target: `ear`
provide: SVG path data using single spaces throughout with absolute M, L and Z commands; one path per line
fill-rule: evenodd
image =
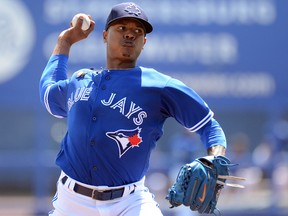
M 104 43 L 107 43 L 107 39 L 108 33 L 105 29 L 102 33 L 102 35 Z
M 146 43 L 147 39 L 148 38 L 144 37 L 143 46 L 142 48 L 143 50 Z

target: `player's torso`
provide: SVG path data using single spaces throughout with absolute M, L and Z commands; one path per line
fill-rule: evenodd
M 154 82 L 149 75 L 144 77 L 140 68 L 135 68 L 137 69 L 124 71 L 106 71 L 88 73 L 78 77 L 74 77 L 69 85 L 67 102 L 68 108 L 68 130 L 69 144 L 82 160 L 82 167 L 91 166 L 91 175 L 98 179 L 107 177 L 108 173 L 112 171 L 115 179 L 126 175 L 126 182 L 135 179 L 135 176 L 142 176 L 147 168 L 151 150 L 155 146 L 155 142 L 162 134 L 162 128 L 165 118 L 161 111 L 161 87 L 148 84 Z M 158 84 L 162 82 L 164 80 L 159 80 Z M 92 171 L 95 167 L 99 168 Z

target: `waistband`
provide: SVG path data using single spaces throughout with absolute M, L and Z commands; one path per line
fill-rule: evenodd
M 114 187 L 102 186 L 98 186 L 88 185 L 75 180 L 71 178 L 62 171 L 59 180 L 63 185 L 64 186 L 72 190 L 77 193 L 91 198 L 96 200 L 103 201 L 113 200 L 115 199 L 124 197 L 134 193 L 135 192 L 143 189 L 144 187 L 145 177 L 144 177 L 139 181 L 130 184 L 119 186 Z

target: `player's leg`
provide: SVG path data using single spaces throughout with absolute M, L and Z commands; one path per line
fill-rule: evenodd
M 72 215 L 83 216 L 81 215 L 90 216 L 100 216 L 99 212 L 98 211 L 96 207 L 95 209 L 95 200 L 92 199 L 88 197 L 80 195 L 74 192 L 72 189 L 74 186 L 71 182 L 67 181 L 64 185 L 61 181 L 61 176 L 60 178 L 57 185 L 57 192 L 55 196 L 52 201 L 54 208 L 55 209 L 50 212 L 49 211 L 49 216 L 68 216 Z
M 136 216 L 134 215 L 141 216 L 145 216 L 149 215 L 158 216 L 163 216 L 159 207 L 158 203 L 155 201 L 154 196 L 146 187 L 144 190 L 138 191 L 133 194 L 126 199 L 122 201 L 121 202 L 122 207 L 125 206 L 125 209 L 118 215 L 121 216 Z

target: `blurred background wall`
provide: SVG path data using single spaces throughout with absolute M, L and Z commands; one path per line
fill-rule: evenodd
M 224 188 L 218 205 L 223 215 L 288 215 L 288 73 L 288 31 L 287 0 L 139 0 L 135 1 L 145 10 L 154 26 L 154 32 L 149 36 L 138 65 L 153 67 L 162 72 L 178 78 L 196 90 L 207 102 L 225 131 L 229 145 L 227 156 L 240 165 L 231 170 L 232 174 L 240 175 L 247 178 L 244 189 Z M 96 22 L 96 29 L 88 39 L 77 44 L 72 49 L 68 69 L 70 74 L 81 68 L 100 68 L 105 66 L 105 50 L 101 37 L 105 21 L 111 7 L 122 1 L 112 0 L 0 0 L 0 120 L 0 215 L 46 215 L 51 207 L 50 200 L 55 192 L 59 170 L 54 163 L 59 147 L 59 143 L 66 131 L 66 122 L 50 116 L 39 102 L 38 83 L 43 70 L 56 42 L 58 34 L 68 26 L 73 16 L 79 12 L 89 13 Z M 147 184 L 155 194 L 165 216 L 198 215 L 183 207 L 171 209 L 165 199 L 167 188 L 174 182 L 180 166 L 206 153 L 197 136 L 188 133 L 176 122 L 170 118 L 164 128 L 165 132 L 151 158 L 151 166 L 147 180 Z

